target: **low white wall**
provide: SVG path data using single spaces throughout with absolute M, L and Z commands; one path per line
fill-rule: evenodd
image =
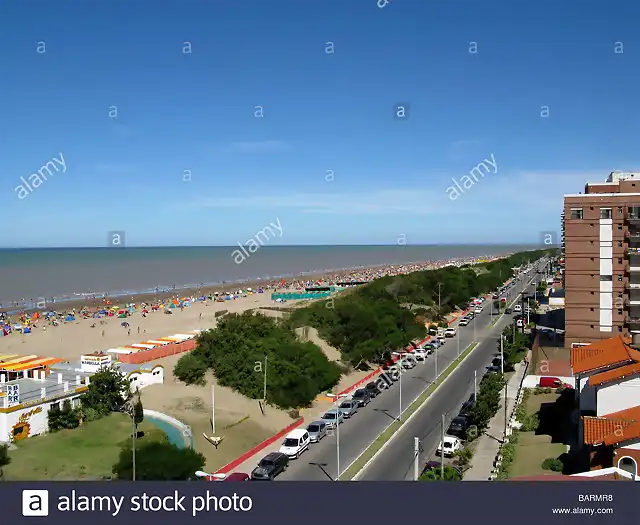
M 543 376 L 537 375 L 530 375 L 525 377 L 522 386 L 525 388 L 534 388 L 538 386 L 540 381 L 540 377 L 558 377 L 561 381 L 574 387 L 575 389 L 575 378 L 573 377 L 554 376 L 548 375 Z
M 166 414 L 153 410 L 143 409 L 144 416 L 149 416 L 166 422 L 181 429 L 183 431 L 183 435 L 190 435 L 191 431 L 190 427 L 189 427 L 180 421 Z

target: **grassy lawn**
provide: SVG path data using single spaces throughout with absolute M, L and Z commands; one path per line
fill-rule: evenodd
M 16 442 L 17 449 L 9 452 L 11 463 L 4 468 L 5 479 L 9 481 L 62 480 L 97 480 L 112 475 L 111 468 L 117 461 L 121 447 L 132 438 L 131 420 L 123 414 L 117 413 L 96 421 L 86 423 L 77 429 L 59 431 L 29 438 Z M 165 440 L 165 434 L 152 424 L 143 421 L 139 428 L 139 432 L 144 432 L 144 437 L 139 438 L 139 443 L 151 440 Z
M 527 414 L 535 414 L 539 412 L 542 404 L 553 403 L 558 399 L 559 395 L 554 392 L 547 394 L 530 395 L 527 401 L 526 406 L 526 410 Z
M 566 452 L 566 446 L 559 442 L 552 443 L 552 436 L 547 434 L 537 434 L 533 431 L 524 432 L 520 431 L 518 436 L 513 463 L 508 467 L 508 477 L 525 477 L 552 474 L 552 472 L 542 469 L 541 464 L 546 458 L 558 458 Z M 528 415 L 539 413 L 543 405 L 553 405 L 560 396 L 555 393 L 531 395 L 526 399 L 526 411 Z M 538 431 L 542 430 L 539 425 Z
M 552 474 L 552 472 L 542 469 L 541 465 L 544 460 L 548 458 L 557 458 L 566 451 L 565 445 L 558 443 L 551 443 L 551 437 L 547 435 L 535 435 L 535 432 L 521 432 L 516 447 L 515 458 L 509 469 L 509 477 L 513 477 L 534 476 L 546 474 Z

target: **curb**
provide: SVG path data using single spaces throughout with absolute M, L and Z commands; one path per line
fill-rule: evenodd
M 250 450 L 224 466 L 216 470 L 215 474 L 223 473 L 225 474 L 232 470 L 252 457 L 262 450 L 283 437 L 292 430 L 300 426 L 304 423 L 304 418 L 302 417 L 282 430 L 268 438 L 264 441 Z
M 404 426 L 415 416 L 421 411 L 431 398 L 434 392 L 451 377 L 460 364 L 470 356 L 479 345 L 479 342 L 474 342 L 469 346 L 473 346 L 469 352 L 456 366 L 436 387 L 431 393 L 406 420 L 404 420 L 396 432 L 391 435 L 390 437 L 380 448 L 351 479 L 350 481 L 357 481 L 360 476 L 365 472 L 368 467 L 384 450 L 391 442 L 396 435 L 403 430 Z M 373 442 L 346 468 L 345 468 L 343 472 L 347 472 L 351 467 L 373 443 Z M 394 421 L 383 430 L 380 435 L 384 434 L 396 421 Z M 417 397 L 419 397 L 430 387 L 428 387 Z M 413 403 L 407 407 L 407 408 L 411 407 Z

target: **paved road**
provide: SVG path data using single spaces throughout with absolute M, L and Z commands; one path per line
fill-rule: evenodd
M 398 416 L 400 411 L 400 380 L 389 389 L 377 397 L 366 407 L 362 409 L 350 420 L 341 425 L 339 430 L 340 446 L 340 472 L 344 471 Z M 288 469 L 276 478 L 277 481 L 303 480 L 308 481 L 323 481 L 332 480 L 337 475 L 337 436 L 327 436 L 320 443 L 311 445 L 309 451 L 305 452 L 299 459 L 291 461 Z M 457 336 L 446 343 L 438 352 L 437 361 L 438 375 L 463 351 L 472 343 L 487 334 L 486 326 L 490 320 L 490 301 L 486 301 L 486 305 L 482 313 L 475 317 L 475 338 L 474 335 L 474 321 L 466 327 L 460 328 Z M 402 376 L 402 409 L 405 410 L 436 378 L 436 356 L 431 354 L 426 361 L 407 371 Z M 470 367 L 466 365 L 467 375 L 460 374 L 463 384 L 455 391 L 473 387 L 473 373 L 469 376 Z M 476 367 L 480 367 L 480 363 L 487 364 L 489 350 L 483 350 L 481 358 L 468 357 Z M 423 422 L 423 428 L 430 428 L 432 418 L 415 417 Z M 506 318 L 498 324 L 502 327 L 510 320 Z M 440 418 L 440 410 L 434 412 L 436 419 Z M 456 379 L 448 379 L 447 384 L 456 383 Z M 409 433 L 410 439 L 412 444 L 414 434 Z M 397 467 L 393 469 L 399 473 L 402 469 Z M 497 325 L 492 331 L 498 334 Z M 400 476 L 387 479 L 404 479 Z M 513 289 L 511 296 L 515 297 Z
M 497 352 L 500 333 L 512 320 L 512 315 L 506 315 L 492 328 L 477 331 L 480 343 L 467 359 L 463 361 L 442 385 L 431 395 L 430 399 L 420 412 L 395 435 L 393 439 L 384 450 L 367 468 L 357 481 L 402 481 L 413 480 L 414 470 L 414 438 L 419 437 L 421 441 L 420 467 L 433 457 L 433 453 L 441 439 L 442 427 L 442 414 L 445 414 L 446 426 L 456 416 L 463 402 L 467 400 L 473 389 L 475 370 L 479 382 Z M 523 283 L 515 287 L 519 291 L 525 288 Z M 533 285 L 529 285 L 526 290 L 533 294 Z M 511 299 L 516 297 L 512 288 Z M 468 327 L 460 329 L 469 332 Z M 531 279 L 531 274 L 525 280 Z

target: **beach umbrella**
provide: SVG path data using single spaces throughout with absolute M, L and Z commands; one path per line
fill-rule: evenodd
M 128 328 L 129 324 L 128 322 L 123 322 L 122 321 L 121 326 L 126 328 L 127 326 Z

